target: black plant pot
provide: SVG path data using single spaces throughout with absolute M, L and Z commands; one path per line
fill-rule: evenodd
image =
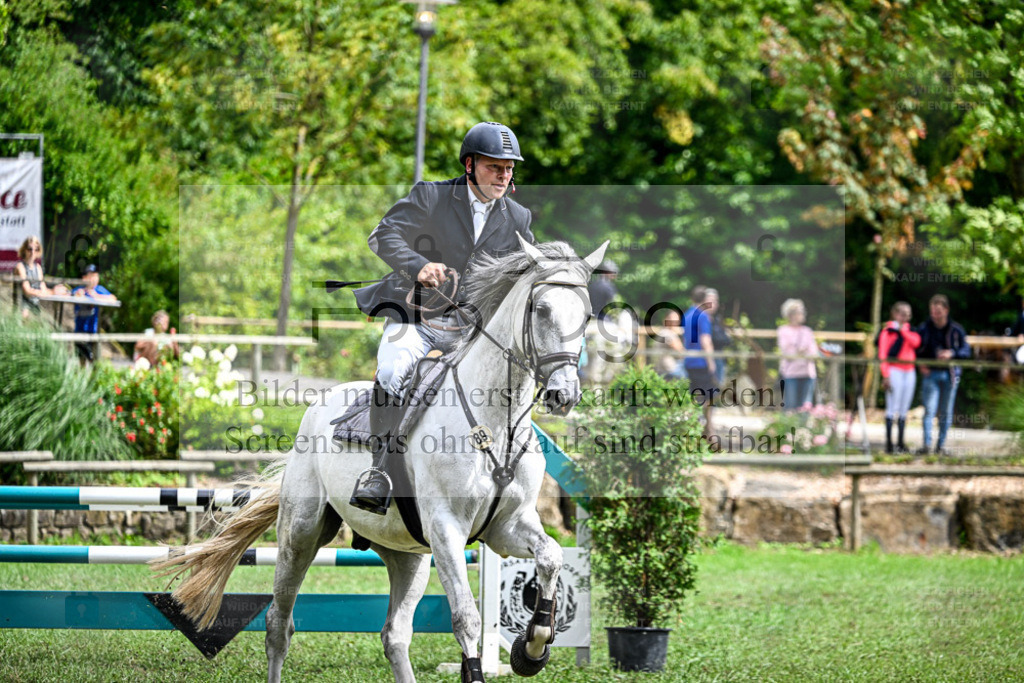
M 610 659 L 614 667 L 623 671 L 637 671 L 658 672 L 664 669 L 667 657 L 668 640 L 671 629 L 639 627 L 607 627 Z

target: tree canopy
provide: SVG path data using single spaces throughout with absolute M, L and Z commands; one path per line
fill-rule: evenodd
M 495 1 L 442 6 L 431 47 L 425 178 L 458 175 L 457 151 L 465 131 L 479 120 L 501 120 L 516 129 L 527 160 L 515 169 L 522 202 L 534 210 L 541 239 L 567 239 L 583 250 L 611 237 L 610 256 L 623 266 L 619 290 L 642 310 L 659 301 L 680 301 L 697 282 L 720 288 L 725 313 L 743 312 L 758 325 L 773 325 L 781 298 L 797 296 L 824 277 L 820 324 L 853 329 L 895 298 L 927 294 L 898 278 L 921 253 L 910 246 L 925 240 L 937 251 L 959 238 L 986 245 L 969 264 L 935 255 L 924 268 L 948 274 L 944 287 L 956 304 L 981 299 L 958 318 L 973 330 L 994 327 L 1021 288 L 1019 241 L 1024 187 L 1021 52 L 1024 12 L 1009 0 L 837 0 L 809 5 L 782 0 L 675 2 L 648 0 Z M 106 284 L 130 304 L 114 315 L 115 329 L 141 330 L 154 309 L 190 305 L 198 310 L 294 321 L 309 318 L 311 308 L 333 305 L 308 282 L 354 272 L 368 276 L 382 267 L 364 245 L 385 201 L 404 192 L 412 176 L 419 52 L 408 6 L 394 2 L 336 3 L 171 0 L 160 4 L 58 0 L 15 0 L 0 5 L 0 130 L 46 135 L 46 272 L 62 274 L 83 256 L 102 262 Z M 759 237 L 770 233 L 778 256 L 766 281 L 750 279 Z M 966 268 L 985 279 L 952 278 Z

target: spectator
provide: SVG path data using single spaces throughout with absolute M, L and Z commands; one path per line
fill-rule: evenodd
M 656 339 L 664 345 L 658 364 L 658 373 L 666 378 L 671 380 L 686 379 L 686 373 L 682 357 L 684 350 L 680 313 L 676 310 L 669 310 L 664 317 L 661 328 L 656 335 Z
M 716 365 L 713 355 L 714 350 L 711 334 L 711 321 L 706 309 L 706 287 L 698 285 L 691 293 L 692 306 L 683 314 L 683 339 L 684 349 L 688 351 L 703 351 L 702 355 L 684 357 L 684 367 L 690 382 L 690 390 L 695 402 L 703 406 L 705 425 L 704 433 L 708 439 L 713 434 L 711 412 L 714 395 L 718 388 L 715 378 Z
M 21 310 L 24 318 L 28 317 L 30 313 L 39 313 L 39 297 L 68 294 L 65 286 L 61 284 L 52 289 L 45 284 L 42 264 L 42 246 L 37 237 L 29 236 L 18 249 L 19 262 L 15 266 L 14 275 L 23 279 L 22 284 Z
M 932 433 L 932 419 L 938 416 L 939 431 L 935 453 L 945 455 L 945 442 L 952 419 L 956 393 L 960 376 L 960 368 L 954 365 L 946 366 L 921 366 L 920 371 L 922 377 L 921 388 L 921 400 L 925 408 L 923 431 L 923 444 L 917 453 L 923 455 L 929 453 Z M 917 330 L 921 339 L 918 358 L 944 360 L 969 358 L 971 354 L 964 328 L 949 317 L 949 301 L 945 295 L 935 294 L 929 302 L 930 317 Z
M 134 360 L 145 358 L 151 367 L 156 364 L 161 354 L 168 356 L 175 359 L 179 357 L 180 351 L 177 342 L 172 340 L 169 344 L 165 341 L 153 339 L 146 339 L 136 343 L 133 356 Z M 145 331 L 146 335 L 151 336 L 163 334 L 169 331 L 172 335 L 176 333 L 175 328 L 169 328 L 170 321 L 169 314 L 164 310 L 158 310 L 152 317 L 151 321 L 153 326 Z
M 777 337 L 780 354 L 784 356 L 810 356 L 810 358 L 781 359 L 779 369 L 780 379 L 784 380 L 782 402 L 787 411 L 791 411 L 814 404 L 814 397 L 816 378 L 816 364 L 815 357 L 819 354 L 812 330 L 804 324 L 806 313 L 804 303 L 798 299 L 788 299 L 781 305 L 781 314 L 788 322 L 777 329 Z
M 916 375 L 913 362 L 916 357 L 916 351 L 921 343 L 921 336 L 911 328 L 910 323 L 912 312 L 909 304 L 901 301 L 894 304 L 891 310 L 892 320 L 880 331 L 877 342 L 878 357 L 882 360 L 880 364 L 880 371 L 883 378 L 883 387 L 886 393 L 886 453 L 894 453 L 892 430 L 894 419 L 898 426 L 898 441 L 895 452 L 908 453 L 904 440 L 906 416 L 912 402 L 916 380 Z
M 705 301 L 707 305 L 706 313 L 710 316 L 712 342 L 715 352 L 731 347 L 732 341 L 724 324 L 719 314 L 719 295 L 717 290 L 712 288 L 706 288 Z M 722 358 L 716 358 L 716 380 L 719 387 L 724 385 L 727 362 Z
M 72 296 L 101 301 L 117 301 L 117 297 L 100 284 L 98 267 L 94 264 L 88 264 L 82 271 L 81 276 L 85 281 L 85 286 L 74 289 Z M 75 304 L 75 333 L 98 333 L 99 311 L 98 307 L 84 304 Z M 90 342 L 76 342 L 76 348 L 82 365 L 95 360 L 94 344 Z
M 592 309 L 597 318 L 602 320 L 609 319 L 612 315 L 604 309 L 619 295 L 614 282 L 619 272 L 618 266 L 611 260 L 605 259 L 594 273 L 588 286 Z

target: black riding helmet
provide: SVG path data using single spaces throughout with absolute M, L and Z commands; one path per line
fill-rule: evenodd
M 465 159 L 471 155 L 478 154 L 498 159 L 509 159 L 523 161 L 518 141 L 511 129 L 502 124 L 494 122 L 482 122 L 473 126 L 466 135 L 462 144 L 460 152 L 460 163 L 465 164 Z

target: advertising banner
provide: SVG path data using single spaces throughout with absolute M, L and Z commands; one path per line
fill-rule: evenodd
M 42 240 L 42 212 L 43 190 L 42 159 L 37 157 L 29 158 L 0 158 L 0 271 L 12 271 L 18 259 L 17 250 L 27 237 L 34 236 Z

